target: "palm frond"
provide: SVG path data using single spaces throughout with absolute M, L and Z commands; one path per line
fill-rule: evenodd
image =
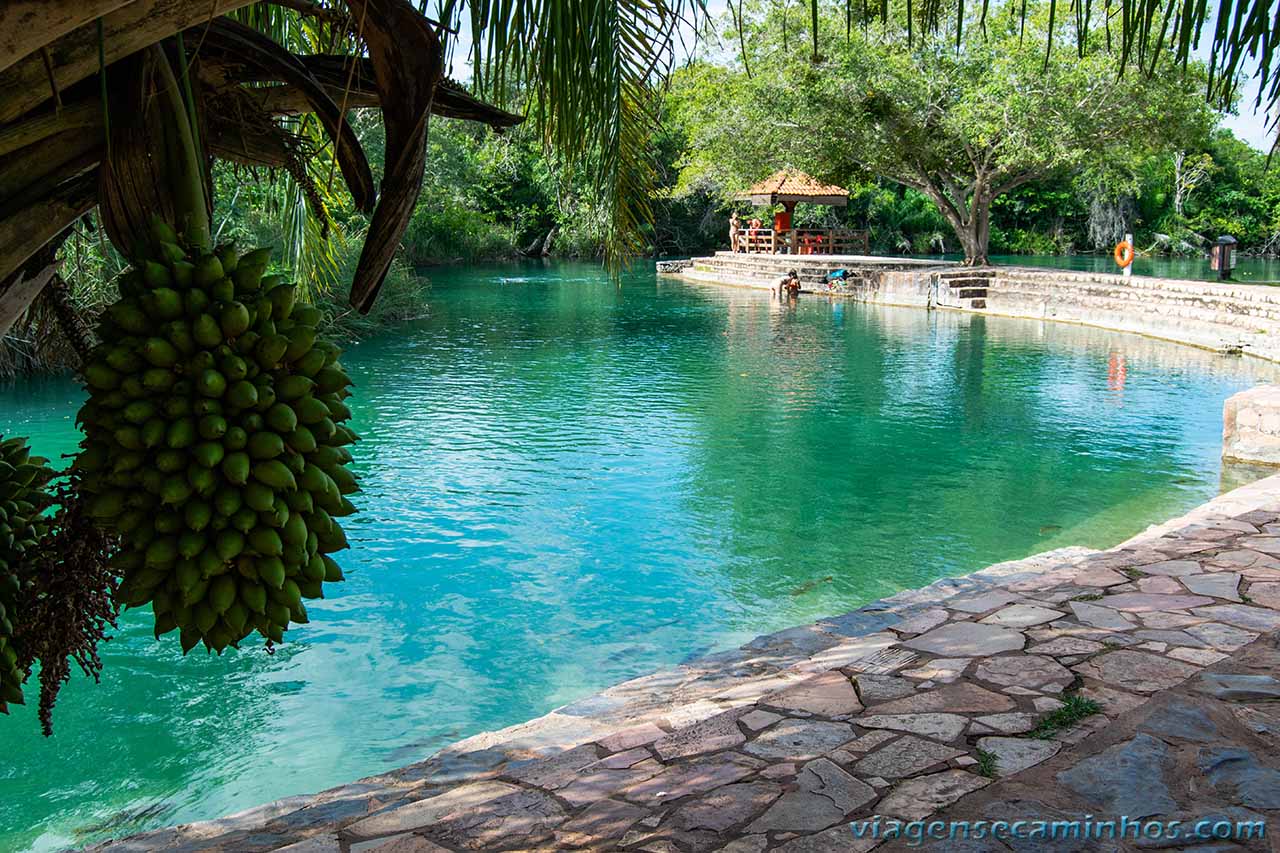
M 338 277 L 338 245 L 344 241 L 344 234 L 334 230 L 325 230 L 321 221 L 311 214 L 311 208 L 302 186 L 291 180 L 288 187 L 292 197 L 286 210 L 284 258 L 294 273 L 294 279 L 301 289 L 301 295 L 309 301 L 315 301 L 321 296 L 329 294 Z
M 578 3 L 559 0 L 464 0 L 479 27 L 474 36 L 482 73 L 475 78 L 481 94 L 503 104 L 516 84 L 529 96 L 528 109 L 547 144 L 562 155 L 571 168 L 590 164 L 596 171 L 595 187 L 613 215 L 606 239 L 606 257 L 614 267 L 641 247 L 641 225 L 651 218 L 649 197 L 656 177 L 649 150 L 649 137 L 656 121 L 658 95 L 676 60 L 675 45 L 682 25 L 703 15 L 703 0 L 587 0 Z
M 1170 51 L 1183 67 L 1196 56 L 1207 56 L 1210 71 L 1206 95 L 1213 105 L 1222 109 L 1235 105 L 1241 78 L 1251 75 L 1258 79 L 1258 93 L 1251 107 L 1268 110 L 1270 128 L 1275 132 L 1280 96 L 1280 70 L 1275 51 L 1280 42 L 1280 9 L 1270 0 L 1105 0 L 1100 21 L 1095 19 L 1091 0 L 1070 0 L 1078 54 L 1083 57 L 1090 49 L 1089 34 L 1102 24 L 1106 41 L 1095 48 L 1116 52 L 1120 71 L 1132 67 L 1146 74 L 1155 74 L 1159 57 Z M 955 28 L 956 38 L 967 16 L 980 6 L 979 27 L 984 25 L 989 0 L 955 0 L 957 13 Z M 1051 50 L 1057 28 L 1053 24 L 1057 11 L 1057 0 L 1048 0 L 1050 19 L 1047 50 Z M 1029 10 L 1024 1 L 1018 13 L 1024 26 Z M 936 21 L 928 20 L 924 28 L 932 33 L 938 29 Z

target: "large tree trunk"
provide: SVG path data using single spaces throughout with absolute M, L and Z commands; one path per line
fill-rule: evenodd
M 957 236 L 960 240 L 965 255 L 964 264 L 970 266 L 984 266 L 989 263 L 988 255 L 990 236 L 990 201 L 982 197 L 975 197 L 971 206 L 969 219 L 956 229 Z
M 988 254 L 990 235 L 990 206 L 993 194 L 980 185 L 970 197 L 955 198 L 940 186 L 926 184 L 922 189 L 935 203 L 953 229 L 965 256 L 963 263 L 968 266 L 984 266 L 989 263 Z

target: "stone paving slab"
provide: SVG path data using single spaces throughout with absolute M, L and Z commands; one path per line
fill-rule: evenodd
M 1090 814 L 1101 820 L 1122 814 L 1156 820 L 1183 820 L 1188 827 L 1202 819 L 1268 823 L 1268 837 L 1280 819 L 1280 703 L 1280 637 L 1272 633 L 1259 639 L 1232 657 L 1133 708 L 1081 743 L 931 815 L 933 820 L 956 821 L 1039 819 L 1077 819 Z M 1106 835 L 1103 839 L 1005 843 L 984 839 L 980 847 L 940 840 L 913 847 L 894 839 L 876 849 L 901 853 L 908 850 L 947 851 L 970 849 L 990 851 L 1059 850 L 1147 851 L 1152 849 L 1198 851 L 1274 851 L 1275 839 L 1258 837 L 1229 841 L 1207 839 L 1200 842 L 1127 838 L 1113 839 Z
M 876 814 L 914 820 L 941 813 L 978 814 L 1016 804 L 1045 815 L 1126 810 L 1162 816 L 1213 808 L 1257 815 L 1280 809 L 1280 685 L 1270 676 L 1280 665 L 1273 632 L 1280 627 L 1280 475 L 1243 488 L 1107 552 L 1067 548 L 901 593 L 848 614 L 759 638 L 745 646 L 627 682 L 519 726 L 470 738 L 416 764 L 309 797 L 290 798 L 215 821 L 172 827 L 97 846 L 102 851 L 270 852 L 635 850 L 656 853 L 870 850 L 844 824 Z M 1032 735 L 1039 722 L 1076 694 L 1100 702 L 1102 712 L 1043 740 Z

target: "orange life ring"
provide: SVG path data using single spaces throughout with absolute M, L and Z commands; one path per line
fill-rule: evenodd
M 1121 240 L 1115 247 L 1113 251 L 1114 260 L 1119 267 L 1123 269 L 1131 265 L 1135 256 L 1135 252 L 1132 244 L 1127 241 Z

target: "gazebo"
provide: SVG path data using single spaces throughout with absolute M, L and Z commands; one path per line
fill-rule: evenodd
M 869 249 L 867 231 L 847 229 L 792 229 L 791 221 L 797 202 L 843 207 L 848 204 L 848 190 L 832 184 L 826 184 L 799 170 L 781 169 L 736 197 L 756 205 L 765 206 L 783 205 L 784 210 L 775 214 L 771 228 L 745 229 L 739 232 L 738 245 L 731 247 L 734 251 L 803 254 L 846 254 L 858 250 L 865 254 Z

